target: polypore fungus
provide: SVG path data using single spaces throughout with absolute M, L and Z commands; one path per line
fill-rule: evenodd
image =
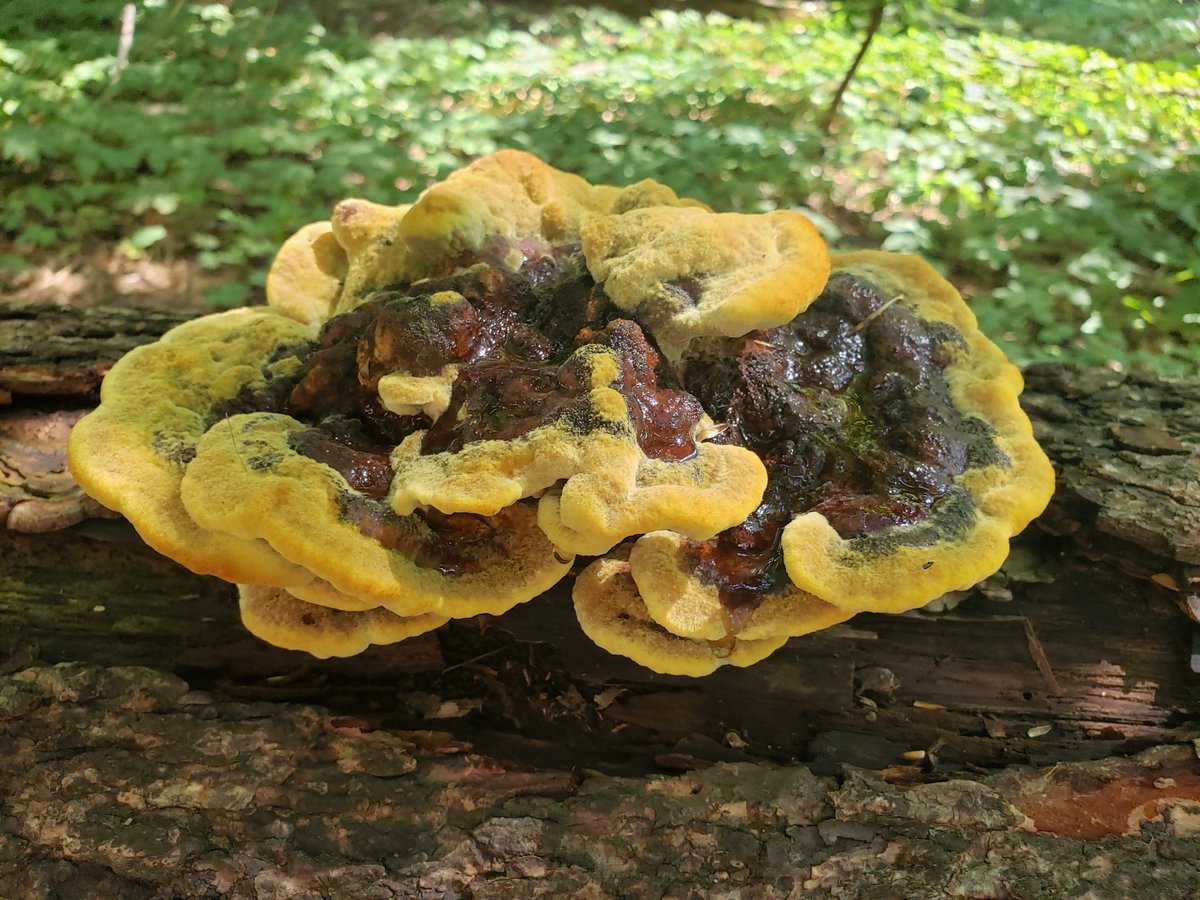
M 196 455 L 196 443 L 209 428 L 223 426 L 229 411 L 239 405 L 277 402 L 270 395 L 285 395 L 315 332 L 310 327 L 265 309 L 240 309 L 205 317 L 176 327 L 156 343 L 133 350 L 114 365 L 102 384 L 100 406 L 74 426 L 68 442 L 68 462 L 76 479 L 88 494 L 129 519 L 149 545 L 193 570 L 237 582 L 268 583 L 282 586 L 301 585 L 313 577 L 301 566 L 287 561 L 265 542 L 213 532 L 197 525 L 182 506 L 180 486 L 185 470 Z
M 589 269 L 618 308 L 646 323 L 669 359 L 676 362 L 694 338 L 713 335 L 732 336 L 784 324 L 801 312 L 819 293 L 829 274 L 829 254 L 814 226 L 798 212 L 778 211 L 761 215 L 715 214 L 701 209 L 659 206 L 592 218 L 582 228 L 584 250 Z
M 201 528 L 247 540 L 263 540 L 289 560 L 297 562 L 338 591 L 405 617 L 437 612 L 456 617 L 500 613 L 545 591 L 565 575 L 570 561 L 556 558 L 553 547 L 536 525 L 536 511 L 523 504 L 514 504 L 489 517 L 470 515 L 446 516 L 430 510 L 399 517 L 390 511 L 380 495 L 390 479 L 386 456 L 355 448 L 286 415 L 271 413 L 236 415 L 202 436 L 181 481 L 180 494 L 185 510 Z M 311 591 L 304 596 L 316 603 L 320 598 Z
M 849 490 L 856 493 L 860 484 L 870 498 L 847 516 L 844 499 L 825 498 L 787 524 L 781 542 L 787 571 L 793 583 L 847 610 L 897 612 L 919 606 L 946 592 L 966 589 L 996 571 L 1008 554 L 1008 540 L 1042 512 L 1054 488 L 1053 468 L 1033 437 L 1032 426 L 1017 402 L 1024 383 L 1019 371 L 976 327 L 975 318 L 953 287 L 919 258 L 864 251 L 835 257 L 836 277 L 848 280 L 865 305 L 850 313 L 858 321 L 850 327 L 877 358 L 846 389 L 862 384 L 856 401 L 874 433 L 856 438 L 887 449 L 878 453 L 868 481 L 852 479 Z
M 405 618 L 379 607 L 358 611 L 346 611 L 300 600 L 281 588 L 259 585 L 239 585 L 240 612 L 244 626 L 253 634 L 272 644 L 287 649 L 301 650 L 319 658 L 352 656 L 362 652 L 370 645 L 395 643 L 433 630 L 449 621 L 448 616 L 429 613 Z
M 781 647 L 788 639 L 787 635 L 774 635 L 760 640 L 730 637 L 724 634 L 713 640 L 679 635 L 651 615 L 631 576 L 628 562 L 618 553 L 590 564 L 578 577 L 573 590 L 574 607 L 581 627 L 591 640 L 609 652 L 626 656 L 646 667 L 665 674 L 696 676 L 708 675 L 723 665 L 744 667 L 760 661 Z
M 1021 376 L 985 338 L 955 290 L 918 259 L 875 252 L 831 256 L 809 221 L 790 211 L 754 216 L 715 212 L 650 181 L 627 187 L 595 186 L 522 153 L 504 151 L 478 161 L 401 207 L 350 199 L 285 242 L 267 278 L 268 308 L 201 317 L 119 361 L 105 381 L 100 407 L 77 425 L 68 447 L 71 468 L 88 493 L 127 516 L 151 545 L 189 567 L 239 583 L 243 621 L 260 638 L 319 656 L 346 655 L 427 631 L 452 618 L 498 613 L 539 596 L 568 574 L 575 554 L 596 557 L 575 579 L 573 602 L 582 628 L 599 645 L 661 672 L 694 675 L 757 662 L 794 636 L 825 628 L 864 610 L 903 611 L 986 577 L 1004 561 L 1009 539 L 1045 506 L 1054 477 L 1017 402 Z
M 325 221 L 307 224 L 283 243 L 265 279 L 269 306 L 284 315 L 310 325 L 319 326 L 330 317 L 346 277 L 349 263 L 345 249 L 335 236 L 331 222 Z
M 628 558 L 631 576 L 652 619 L 677 636 L 713 640 L 728 637 L 751 640 L 808 633 L 863 611 L 898 612 L 920 606 L 948 591 L 967 588 L 996 571 L 1008 553 L 1008 540 L 1042 510 L 1053 490 L 1053 472 L 1019 406 L 1020 374 L 976 328 L 974 317 L 959 296 L 929 265 L 914 257 L 874 252 L 834 255 L 833 273 L 819 299 L 786 325 L 725 340 L 692 343 L 681 380 L 727 428 L 716 439 L 751 448 L 765 462 L 769 480 L 760 506 L 743 522 L 704 542 L 666 531 L 648 534 L 635 543 Z

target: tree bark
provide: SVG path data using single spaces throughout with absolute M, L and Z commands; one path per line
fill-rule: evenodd
M 71 420 L 94 403 L 98 377 L 120 353 L 178 320 L 103 310 L 0 310 L 0 462 L 0 658 L 8 654 L 0 678 L 0 896 L 536 896 L 567 892 L 587 896 L 901 896 L 1186 896 L 1200 895 L 1200 813 L 1194 611 L 1200 575 L 1200 382 L 1052 366 L 1030 369 L 1024 403 L 1060 475 L 1049 511 L 1019 539 L 1000 574 L 933 609 L 897 616 L 869 615 L 790 644 L 760 665 L 693 680 L 656 675 L 593 647 L 574 622 L 565 585 L 499 619 L 475 619 L 347 660 L 320 661 L 263 645 L 240 629 L 230 586 L 189 573 L 146 548 L 122 520 L 98 518 L 62 473 L 63 441 Z
M 178 312 L 139 308 L 105 307 L 80 308 L 50 305 L 19 306 L 0 302 L 0 403 L 9 403 L 14 394 L 95 399 L 101 379 L 113 362 L 134 347 L 154 340 L 169 328 L 193 317 L 194 313 Z
M 69 665 L 23 669 L 0 685 L 1 772 L 0 893 L 7 897 L 254 897 L 258 898 L 529 897 L 863 897 L 1196 896 L 1200 784 L 1192 747 L 1161 748 L 1136 757 L 961 777 L 900 787 L 865 769 L 848 768 L 838 777 L 816 775 L 802 766 L 723 762 L 673 775 L 613 776 L 526 759 L 522 764 L 500 759 L 442 731 L 375 728 L 361 719 L 309 705 L 224 700 L 152 669 Z

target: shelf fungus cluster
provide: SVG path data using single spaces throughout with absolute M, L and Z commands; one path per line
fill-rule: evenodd
M 595 186 L 515 151 L 488 156 L 427 190 L 414 205 L 393 208 L 350 199 L 285 242 L 267 278 L 268 307 L 206 315 L 127 355 L 110 371 L 99 407 L 75 428 L 68 448 L 72 471 L 89 494 L 125 515 L 151 545 L 190 568 L 238 583 L 244 624 L 267 641 L 320 656 L 349 655 L 477 614 L 497 614 L 539 596 L 574 570 L 574 608 L 584 631 L 600 646 L 661 672 L 694 675 L 761 660 L 788 640 L 868 611 L 903 612 L 989 576 L 1003 563 L 1010 538 L 1043 509 L 1053 488 L 1052 470 L 1018 404 L 1021 375 L 984 336 L 957 292 L 919 258 L 876 252 L 830 254 L 812 225 L 799 213 L 721 214 L 650 181 L 627 187 Z

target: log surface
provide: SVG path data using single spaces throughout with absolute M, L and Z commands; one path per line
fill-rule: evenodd
M 618 777 L 545 766 L 516 766 L 481 754 L 446 732 L 384 729 L 310 705 L 221 700 L 163 672 L 143 668 L 67 665 L 27 668 L 0 682 L 0 776 L 0 895 L 7 897 L 161 897 L 352 898 L 677 897 L 778 898 L 819 895 L 847 897 L 1193 897 L 1200 894 L 1200 783 L 1191 746 L 1160 748 L 1134 758 L 1029 769 L 901 787 L 856 767 L 834 778 L 797 765 L 718 764 L 673 775 Z
M 108 307 L 80 308 L 48 305 L 18 306 L 0 301 L 0 401 L 18 394 L 52 396 L 96 396 L 102 377 L 115 361 L 132 348 L 154 340 L 169 328 L 193 317 L 193 313 L 138 308 Z
M 1002 573 L 934 608 L 899 616 L 868 615 L 790 644 L 761 664 L 696 680 L 658 676 L 591 646 L 574 621 L 565 585 L 501 618 L 453 623 L 435 633 L 346 660 L 321 661 L 263 645 L 240 629 L 230 586 L 189 573 L 145 547 L 123 521 L 101 518 L 62 472 L 62 443 L 72 420 L 96 402 L 97 377 L 129 346 L 151 339 L 179 319 L 99 310 L 84 330 L 74 310 L 0 309 L 0 520 L 0 644 L 0 759 L 0 896 L 70 896 L 84 882 L 115 896 L 528 896 L 579 891 L 581 896 L 785 896 L 805 888 L 842 896 L 1058 896 L 1091 889 L 1094 896 L 1196 896 L 1200 779 L 1194 743 L 1200 684 L 1194 663 L 1200 588 L 1200 382 L 1047 365 L 1029 370 L 1024 404 L 1060 476 L 1049 511 L 1017 540 Z

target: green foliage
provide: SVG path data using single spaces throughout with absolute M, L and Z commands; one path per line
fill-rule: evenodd
M 344 0 L 317 13 L 300 2 L 221 4 L 142 0 L 129 65 L 112 84 L 120 2 L 8 0 L 0 10 L 0 276 L 32 259 L 64 261 L 101 243 L 131 255 L 193 258 L 225 284 L 210 300 L 224 306 L 255 299 L 270 255 L 286 235 L 349 194 L 398 203 L 473 156 L 514 145 L 596 181 L 660 180 L 718 207 L 749 211 L 804 206 L 816 208 L 824 230 L 850 243 L 921 252 L 977 295 L 973 305 L 984 327 L 1018 361 L 1047 358 L 1176 369 L 1200 363 L 1200 176 L 1197 172 L 1200 68 L 1195 50 L 1136 62 L 1089 47 L 1018 37 L 1023 31 L 1053 37 L 1047 20 L 1009 24 L 1026 4 L 957 3 L 959 12 L 991 16 L 980 31 L 942 0 L 896 2 L 847 95 L 833 139 L 824 140 L 817 121 L 862 40 L 852 2 L 832 16 L 752 21 L 661 11 L 646 23 L 601 10 L 542 5 L 541 10 L 478 2 L 411 4 L 400 19 L 379 20 L 394 4 Z M 1126 0 L 1104 0 L 1103 9 L 1141 10 Z M 363 30 L 344 25 L 352 12 Z
M 979 19 L 986 28 L 1006 34 L 1091 47 L 1113 55 L 1134 59 L 1169 59 L 1194 64 L 1196 49 L 1200 44 L 1200 6 L 1193 0 L 1143 0 L 1133 3 L 1122 0 L 1058 0 L 1052 3 L 1031 3 L 1026 0 L 958 0 L 958 9 Z

